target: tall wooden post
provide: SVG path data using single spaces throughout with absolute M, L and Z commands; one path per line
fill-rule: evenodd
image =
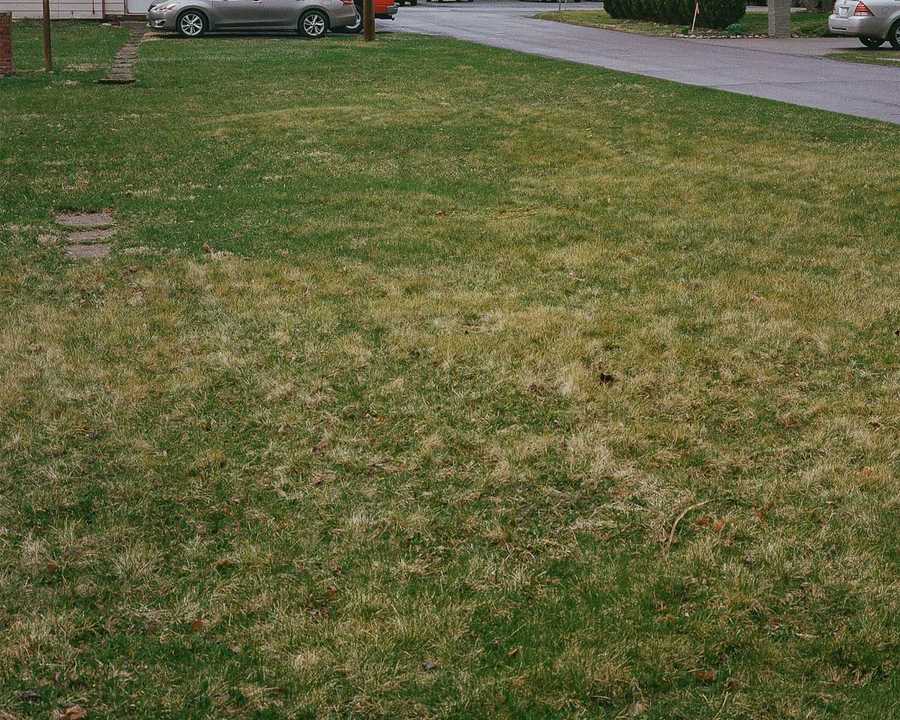
M 364 0 L 363 4 L 364 10 L 364 35 L 365 41 L 373 41 L 375 38 L 374 5 L 373 0 Z
M 43 0 L 43 42 L 44 64 L 46 72 L 51 73 L 53 68 L 52 61 L 50 18 L 50 7 L 49 0 Z
M 0 13 L 0 78 L 7 75 L 12 75 L 14 71 L 12 52 L 12 16 L 10 12 Z

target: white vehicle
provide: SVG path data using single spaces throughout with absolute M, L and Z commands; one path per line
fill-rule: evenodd
M 829 30 L 832 34 L 858 37 L 865 47 L 877 48 L 887 41 L 896 49 L 900 50 L 900 0 L 837 0 L 834 6 L 834 10 L 828 21 Z

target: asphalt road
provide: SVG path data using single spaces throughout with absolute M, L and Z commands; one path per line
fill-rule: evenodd
M 394 22 L 382 24 L 385 29 L 448 36 L 481 44 L 758 97 L 900 124 L 900 62 L 897 68 L 841 62 L 820 56 L 829 51 L 863 48 L 855 39 L 731 40 L 709 41 L 654 37 L 581 27 L 534 19 L 534 14 L 555 9 L 556 4 L 476 1 L 470 4 L 422 4 L 417 7 L 403 7 Z

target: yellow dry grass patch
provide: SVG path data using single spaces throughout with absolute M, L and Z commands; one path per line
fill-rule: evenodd
M 52 116 L 38 93 L 13 122 L 11 221 L 0 228 L 0 395 L 0 584 L 5 606 L 0 707 L 24 688 L 40 688 L 44 714 L 77 700 L 97 716 L 140 716 L 519 717 L 862 717 L 892 692 L 899 598 L 895 558 L 900 382 L 895 360 L 900 294 L 893 225 L 871 219 L 896 208 L 893 167 L 877 161 L 893 136 L 880 126 L 433 40 L 391 38 L 378 48 L 241 39 L 218 43 L 154 43 L 144 50 L 142 115 L 120 96 L 107 96 L 108 114 L 75 104 L 62 128 L 70 162 L 58 166 L 31 134 Z M 47 218 L 58 205 L 113 207 L 120 221 L 113 254 L 100 264 L 66 263 Z M 281 82 L 314 53 L 334 54 L 319 66 L 342 84 Z M 116 126 L 101 153 L 77 119 Z M 203 68 L 216 68 L 216 82 L 196 82 Z

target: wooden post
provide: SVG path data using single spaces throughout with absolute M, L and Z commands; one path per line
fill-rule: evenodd
M 51 37 L 50 24 L 50 7 L 49 0 L 43 0 L 43 42 L 44 64 L 46 72 L 50 73 L 53 69 L 52 62 Z
M 0 77 L 13 74 L 14 70 L 12 54 L 12 16 L 10 12 L 4 12 L 0 14 Z
M 364 35 L 365 41 L 372 41 L 375 39 L 374 6 L 373 0 L 364 0 L 363 4 L 364 10 Z

